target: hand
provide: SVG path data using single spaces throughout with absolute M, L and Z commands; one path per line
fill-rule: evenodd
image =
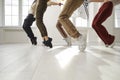
M 64 4 L 60 3 L 58 5 L 60 6 Z

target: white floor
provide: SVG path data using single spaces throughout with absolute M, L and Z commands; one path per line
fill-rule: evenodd
M 41 46 L 33 46 L 29 44 L 11 44 L 7 45 L 0 45 L 0 80 L 120 80 L 120 46 L 115 46 L 113 49 L 104 47 L 105 46 L 88 46 L 84 53 L 80 52 L 79 51 L 77 46 L 69 47 L 69 48 L 62 46 L 55 46 L 51 49 Z

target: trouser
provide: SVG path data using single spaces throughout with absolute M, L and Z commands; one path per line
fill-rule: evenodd
M 31 29 L 31 26 L 35 20 L 34 16 L 32 15 L 34 14 L 28 14 L 28 15 L 25 19 L 23 24 L 23 28 L 26 33 L 30 39 L 33 39 L 34 37 L 34 35 Z
M 43 22 L 43 16 L 47 8 L 47 0 L 39 0 L 39 2 L 37 6 L 36 15 L 36 23 L 38 28 L 41 33 L 41 35 L 42 37 L 47 36 L 48 36 L 46 28 Z
M 101 39 L 102 39 L 104 43 L 109 45 L 113 43 L 114 39 L 114 36 L 110 35 L 106 29 L 102 24 L 112 13 L 113 5 L 114 4 L 110 1 L 106 2 L 100 7 L 100 8 L 98 12 L 93 21 L 92 26 L 93 28 Z
M 67 38 L 68 36 L 64 29 L 63 28 L 60 22 L 58 21 L 56 25 L 56 26 L 58 30 L 62 36 L 63 38 Z
M 58 20 L 60 23 L 64 28 L 69 35 L 74 38 L 78 38 L 80 35 L 80 34 L 77 30 L 73 24 L 69 19 L 74 11 L 79 7 L 80 7 L 83 2 L 83 0 L 67 0 L 64 6 L 62 11 L 59 16 L 59 20 Z

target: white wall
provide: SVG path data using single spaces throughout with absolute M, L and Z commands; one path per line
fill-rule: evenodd
M 0 27 L 2 24 L 2 0 L 0 0 L 0 15 L 1 13 L 0 18 Z

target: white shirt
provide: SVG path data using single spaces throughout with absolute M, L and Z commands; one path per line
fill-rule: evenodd
M 29 9 L 29 14 L 31 14 L 35 15 L 36 5 L 37 5 L 36 2 L 32 4 L 30 10 Z

